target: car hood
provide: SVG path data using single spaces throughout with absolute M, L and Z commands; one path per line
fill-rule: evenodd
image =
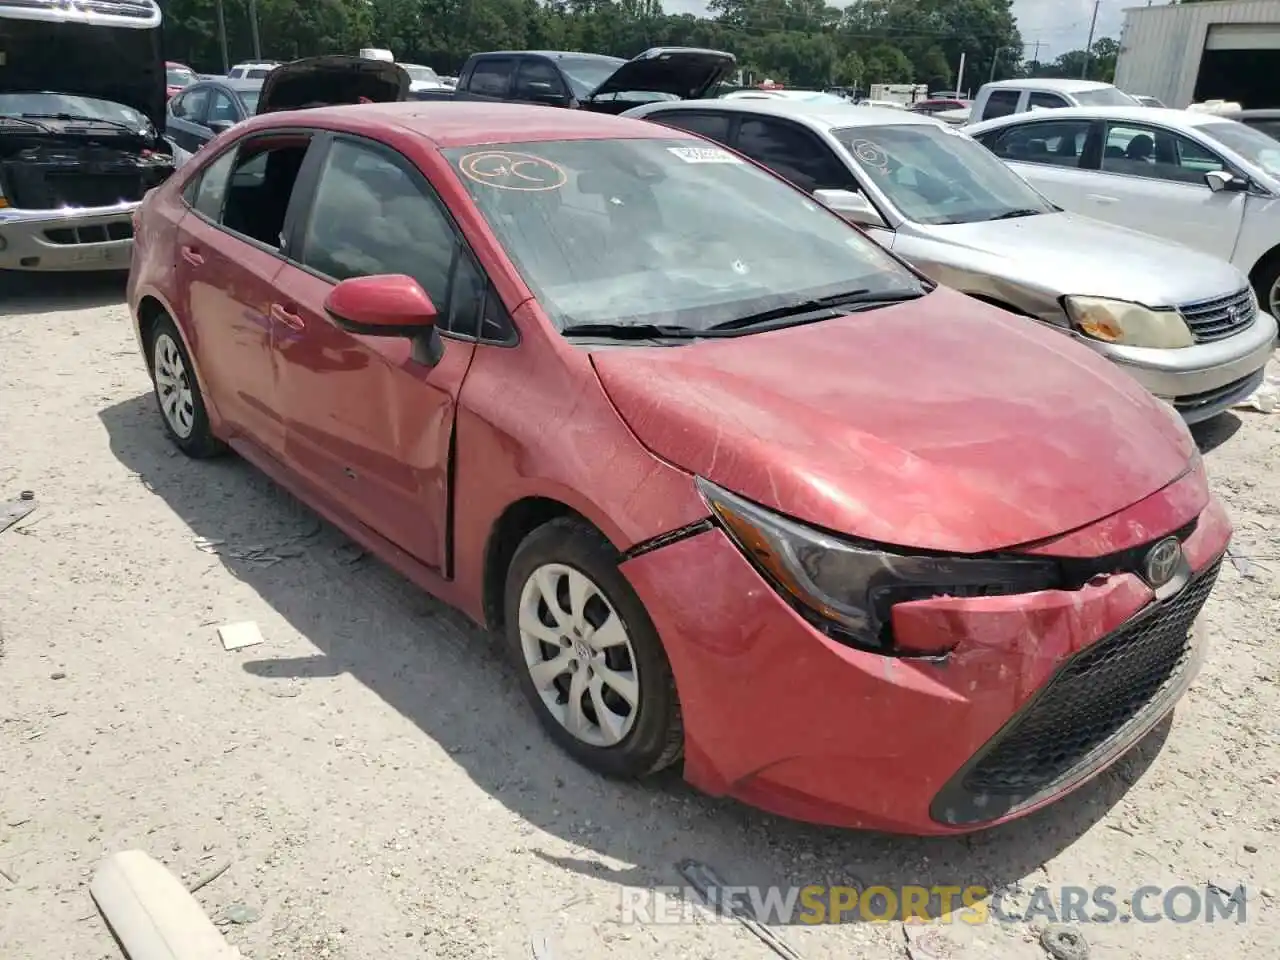
M 52 92 L 95 98 L 131 107 L 146 116 L 158 130 L 164 127 L 167 87 L 165 61 L 162 54 L 160 30 L 128 28 L 74 28 L 75 24 L 52 24 L 37 20 L 0 19 L 0 92 Z
M 1188 432 L 1169 408 L 1095 353 L 1047 329 L 941 287 L 922 300 L 817 323 L 687 346 L 596 349 L 590 356 L 604 389 L 638 440 L 667 461 L 777 511 L 817 526 L 882 543 L 964 553 L 1003 549 L 1059 535 L 1111 515 L 1158 491 L 1188 470 L 1197 452 Z
M 1021 283 L 1060 295 L 1087 295 L 1136 302 L 1151 307 L 1169 307 L 1239 292 L 1249 284 L 1237 267 L 1210 255 L 1151 236 L 1070 213 L 1062 212 L 999 221 L 912 227 L 915 233 L 940 245 L 931 251 L 931 258 L 944 262 L 954 256 L 955 266 L 968 266 L 1017 285 Z M 909 243 L 895 243 L 895 250 L 910 259 Z
M 619 66 L 615 72 L 586 97 L 586 101 L 608 94 L 632 92 L 651 92 L 671 94 L 684 99 L 700 99 L 736 67 L 736 58 L 730 53 L 705 49 L 672 47 L 649 49 Z
M 328 105 L 353 104 L 364 98 L 372 102 L 392 102 L 406 100 L 411 86 L 411 78 L 405 70 L 394 63 L 342 55 L 333 55 L 301 59 L 275 67 L 263 81 L 257 109 L 257 114 L 297 109 L 316 103 Z

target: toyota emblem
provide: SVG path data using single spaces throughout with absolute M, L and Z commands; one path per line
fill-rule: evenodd
M 1156 544 L 1148 553 L 1145 560 L 1145 578 L 1151 586 L 1157 588 L 1169 583 L 1177 572 L 1182 555 L 1181 545 L 1176 538 L 1167 538 Z

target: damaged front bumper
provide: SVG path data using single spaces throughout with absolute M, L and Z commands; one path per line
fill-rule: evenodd
M 0 269 L 28 271 L 70 271 L 127 270 L 130 264 L 133 232 L 132 215 L 141 202 L 135 201 L 103 207 L 27 210 L 0 207 Z

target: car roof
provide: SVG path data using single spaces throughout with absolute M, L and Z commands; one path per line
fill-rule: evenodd
M 1070 119 L 1125 120 L 1152 123 L 1178 128 L 1194 128 L 1232 118 L 1206 113 L 1198 113 L 1170 108 L 1135 106 L 1064 107 L 1017 113 L 972 124 L 971 127 L 994 128 L 1032 120 Z
M 255 92 L 260 90 L 264 83 L 263 79 L 223 78 L 216 78 L 201 80 L 186 89 L 190 90 L 199 87 L 218 87 L 227 89 L 237 92 Z
M 1024 79 L 1011 79 L 991 82 L 985 85 L 994 89 L 1029 89 L 1033 88 L 1063 92 L 1084 91 L 1108 88 L 1113 88 L 1113 84 L 1097 81 L 1063 78 L 1028 78 Z
M 860 126 L 915 125 L 937 126 L 937 122 L 926 116 L 892 108 L 870 107 L 821 101 L 817 102 L 776 98 L 751 99 L 747 98 L 688 100 L 648 105 L 635 111 L 637 117 L 670 112 L 718 110 L 737 113 L 764 115 L 796 120 L 821 129 L 834 129 Z
M 583 110 L 556 109 L 528 104 L 434 101 L 409 101 L 389 103 L 345 105 L 262 115 L 244 126 L 250 132 L 264 126 L 289 126 L 343 129 L 368 133 L 396 133 L 413 135 L 443 148 L 509 143 L 596 139 L 698 139 L 682 131 L 659 128 L 645 121 Z
M 1274 108 L 1263 108 L 1259 109 L 1245 110 L 1236 113 L 1221 115 L 1229 119 L 1239 118 L 1262 119 L 1280 119 L 1280 109 Z
M 567 57 L 583 58 L 618 64 L 625 63 L 626 59 L 601 54 L 573 51 L 537 50 L 503 50 L 501 51 L 488 51 L 474 56 L 492 57 L 503 56 L 537 56 L 555 59 Z

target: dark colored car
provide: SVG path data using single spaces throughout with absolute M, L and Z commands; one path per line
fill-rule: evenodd
M 165 66 L 166 76 L 166 97 L 171 99 L 185 88 L 196 82 L 197 76 L 191 68 L 183 64 L 172 62 L 166 62 Z
M 932 834 L 972 830 L 1021 815 L 1074 789 L 1121 756 L 1169 711 L 1194 677 L 1205 647 L 1193 624 L 1213 585 L 1232 530 L 1185 425 L 1173 410 L 1087 346 L 929 281 L 828 209 L 761 167 L 693 134 L 627 118 L 496 103 L 395 103 L 258 116 L 218 139 L 143 202 L 128 297 L 165 431 L 192 458 L 237 451 L 404 575 L 502 636 L 531 711 L 568 753 L 603 774 L 639 778 L 679 762 L 693 785 L 793 817 L 847 826 Z
M 1275 139 L 1280 140 L 1280 109 L 1251 109 L 1228 115 L 1229 117 L 1256 129 Z
M 169 140 L 188 153 L 193 153 L 218 134 L 255 114 L 264 80 L 223 80 L 204 80 L 192 84 L 169 101 L 166 114 L 165 133 Z

